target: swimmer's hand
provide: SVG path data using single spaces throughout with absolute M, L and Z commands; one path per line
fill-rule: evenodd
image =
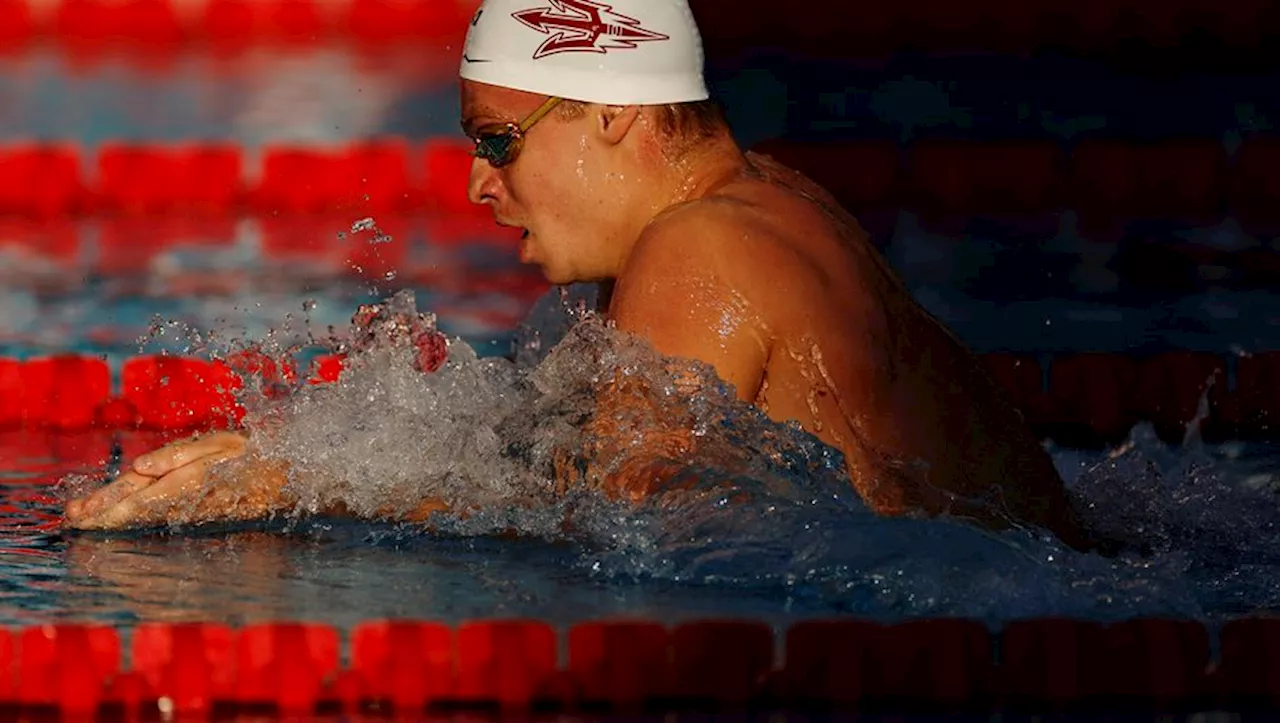
M 113 530 L 172 524 L 243 521 L 264 518 L 288 505 L 281 492 L 287 479 L 283 466 L 269 463 L 248 465 L 244 473 L 215 485 L 209 483 L 208 472 L 216 463 L 245 455 L 248 438 L 236 432 L 219 432 L 177 442 L 138 457 L 129 470 L 107 485 L 86 496 L 68 501 L 64 512 L 66 528 L 82 530 Z

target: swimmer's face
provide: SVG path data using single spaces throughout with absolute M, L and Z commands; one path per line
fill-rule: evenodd
M 522 261 L 538 264 L 549 281 L 556 284 L 601 280 L 616 273 L 616 253 L 611 253 L 608 240 L 616 236 L 618 200 L 610 184 L 598 182 L 607 175 L 608 160 L 596 135 L 591 113 L 567 120 L 554 108 L 525 131 L 514 156 L 496 164 L 479 156 L 473 161 L 468 191 L 471 202 L 490 206 L 498 223 L 525 230 L 520 251 Z M 548 97 L 463 80 L 461 86 L 462 123 L 465 132 L 471 139 L 509 124 L 518 124 L 545 109 Z M 488 150 L 502 150 L 502 142 Z

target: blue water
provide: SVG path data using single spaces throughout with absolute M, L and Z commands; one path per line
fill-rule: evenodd
M 1074 614 L 1105 618 L 1157 613 L 1213 618 L 1280 607 L 1279 450 L 1263 445 L 1167 448 L 1141 427 L 1127 452 L 1054 451 L 1054 459 L 1098 525 L 1150 545 L 1152 553 L 1110 559 L 1072 553 L 1031 533 L 988 534 L 950 521 L 880 520 L 863 510 L 803 439 L 789 440 L 794 453 L 820 470 L 808 475 L 785 470 L 733 482 L 755 495 L 748 505 L 729 507 L 712 491 L 669 512 L 646 508 L 629 517 L 588 515 L 581 535 L 530 534 L 519 540 L 472 534 L 429 535 L 409 529 L 329 520 L 181 534 L 62 536 L 55 529 L 59 505 L 53 486 L 68 473 L 102 473 L 101 456 L 48 458 L 39 443 L 0 434 L 0 592 L 0 625 L 92 618 L 126 627 L 140 621 L 307 619 L 345 627 L 368 618 L 534 616 L 560 624 L 615 614 L 673 621 L 710 616 L 748 616 L 780 623 L 817 614 L 854 613 L 883 618 L 959 613 L 996 621 L 1035 615 Z M 286 327 L 296 336 L 344 324 L 357 305 L 408 286 L 442 326 L 491 359 L 506 353 L 539 288 L 533 271 L 519 267 L 512 250 L 488 244 L 444 248 L 412 228 L 410 261 L 396 279 L 373 281 L 337 271 L 311 271 L 266 257 L 255 222 L 246 219 L 221 245 L 161 254 L 146 268 L 95 273 L 101 251 L 92 219 L 82 227 L 76 260 L 55 268 L 0 243 L 0 354 L 22 356 L 68 350 L 105 354 L 114 366 L 131 353 L 185 349 L 192 333 L 260 341 Z M 1226 354 L 1280 348 L 1280 304 L 1273 286 L 1249 282 L 1229 252 L 1276 245 L 1233 226 L 1179 232 L 1188 244 L 1223 251 L 1212 263 L 1192 262 L 1188 279 L 1155 284 L 1134 269 L 1153 259 L 1185 260 L 1173 246 L 1101 245 L 1075 235 L 1070 212 L 1058 219 L 1059 233 L 1032 246 L 998 238 L 929 235 L 905 209 L 878 241 L 917 297 L 977 351 L 1010 350 L 1033 353 L 1191 349 Z M 454 131 L 457 111 L 449 64 L 423 54 L 359 60 L 331 49 L 298 56 L 255 55 L 227 67 L 202 57 L 182 57 L 159 77 L 109 60 L 73 71 L 56 52 L 41 50 L 0 62 L 0 140 L 35 137 L 64 140 L 226 138 L 253 149 L 266 142 L 335 140 L 393 132 L 419 139 Z M 721 73 L 720 90 L 731 98 L 790 97 L 791 104 L 738 112 L 744 136 L 832 134 L 914 137 L 927 133 L 989 137 L 1037 134 L 1069 139 L 1081 128 L 1131 133 L 1171 98 L 1196 92 L 1209 99 L 1180 120 L 1185 130 L 1224 136 L 1267 129 L 1274 99 L 1266 78 L 1142 82 L 1054 62 L 1022 67 L 920 62 L 849 75 L 801 78 L 803 69 Z M 1092 72 L 1109 92 L 1057 95 L 1049 113 L 1040 80 L 1070 71 Z M 1013 103 L 978 81 L 999 69 L 1022 80 L 1002 87 Z M 751 95 L 741 89 L 745 77 L 772 79 L 780 93 Z M 748 417 L 732 416 L 740 431 L 759 429 Z M 155 336 L 156 319 L 173 333 Z

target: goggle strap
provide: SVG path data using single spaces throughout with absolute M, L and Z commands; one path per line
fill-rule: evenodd
M 550 112 L 563 99 L 556 97 L 551 97 L 541 106 L 517 126 L 522 133 L 526 131 Z

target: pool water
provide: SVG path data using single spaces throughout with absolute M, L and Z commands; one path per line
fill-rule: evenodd
M 628 520 L 604 509 L 588 519 L 589 535 L 559 535 L 533 524 L 520 539 L 465 530 L 438 535 L 398 526 L 322 520 L 167 534 L 62 535 L 57 528 L 60 479 L 104 472 L 97 455 L 75 455 L 76 439 L 51 441 L 10 432 L 1 437 L 0 624 L 25 625 L 61 620 L 96 620 L 126 628 L 142 621 L 304 619 L 344 628 L 380 616 L 458 621 L 480 617 L 534 617 L 562 625 L 605 616 L 645 617 L 670 622 L 706 617 L 748 617 L 777 623 L 845 612 L 890 620 L 931 615 L 968 615 L 995 622 L 1030 616 L 1077 615 L 1105 619 L 1157 613 L 1212 620 L 1280 606 L 1279 449 L 1265 444 L 1167 447 L 1141 426 L 1126 449 L 1099 452 L 1053 449 L 1054 460 L 1099 527 L 1144 541 L 1152 550 L 1111 559 L 1073 553 L 1028 531 L 994 535 L 952 521 L 880 520 L 819 476 L 780 473 L 739 508 L 708 492 L 672 510 L 644 509 Z M 115 367 L 130 354 L 192 350 L 192 337 L 247 340 L 316 337 L 347 322 L 356 306 L 406 288 L 481 357 L 497 360 L 511 351 L 516 328 L 542 298 L 534 323 L 555 318 L 556 298 L 507 246 L 486 242 L 447 247 L 433 242 L 415 219 L 384 219 L 411 249 L 392 279 L 274 258 L 263 249 L 261 223 L 249 218 L 209 229 L 214 243 L 161 251 L 141 265 L 111 264 L 99 242 L 103 219 L 76 223 L 77 253 L 59 264 L 0 245 L 0 355 L 26 356 L 67 350 L 105 355 Z M 106 139 L 231 138 L 252 151 L 268 141 L 330 141 L 387 132 L 420 139 L 455 131 L 457 112 L 450 62 L 427 53 L 361 58 L 331 48 L 287 57 L 263 52 L 229 63 L 181 55 L 161 73 L 108 59 L 79 69 L 44 49 L 0 60 L 0 88 L 17 102 L 1 104 L 0 140 L 36 136 L 95 144 Z M 1076 235 L 1071 213 L 1059 217 L 1055 236 L 1031 247 L 1003 237 L 948 237 L 926 230 L 904 209 L 878 241 L 917 297 L 976 350 L 1034 353 L 1190 349 L 1227 354 L 1280 348 L 1280 303 L 1274 290 L 1214 261 L 1171 287 L 1152 286 L 1138 270 L 1153 258 L 1185 261 L 1174 248 L 1097 243 Z M 1182 233 L 1188 244 L 1227 251 L 1273 244 L 1227 224 Z M 878 104 L 879 123 L 899 113 L 901 128 L 917 126 L 935 88 L 899 109 Z M 313 223 L 319 249 L 362 241 L 337 238 L 357 218 Z M 763 136 L 796 122 L 760 117 L 747 130 Z M 903 102 L 904 83 L 888 79 L 875 95 Z M 147 440 L 123 439 L 123 449 L 145 448 Z

